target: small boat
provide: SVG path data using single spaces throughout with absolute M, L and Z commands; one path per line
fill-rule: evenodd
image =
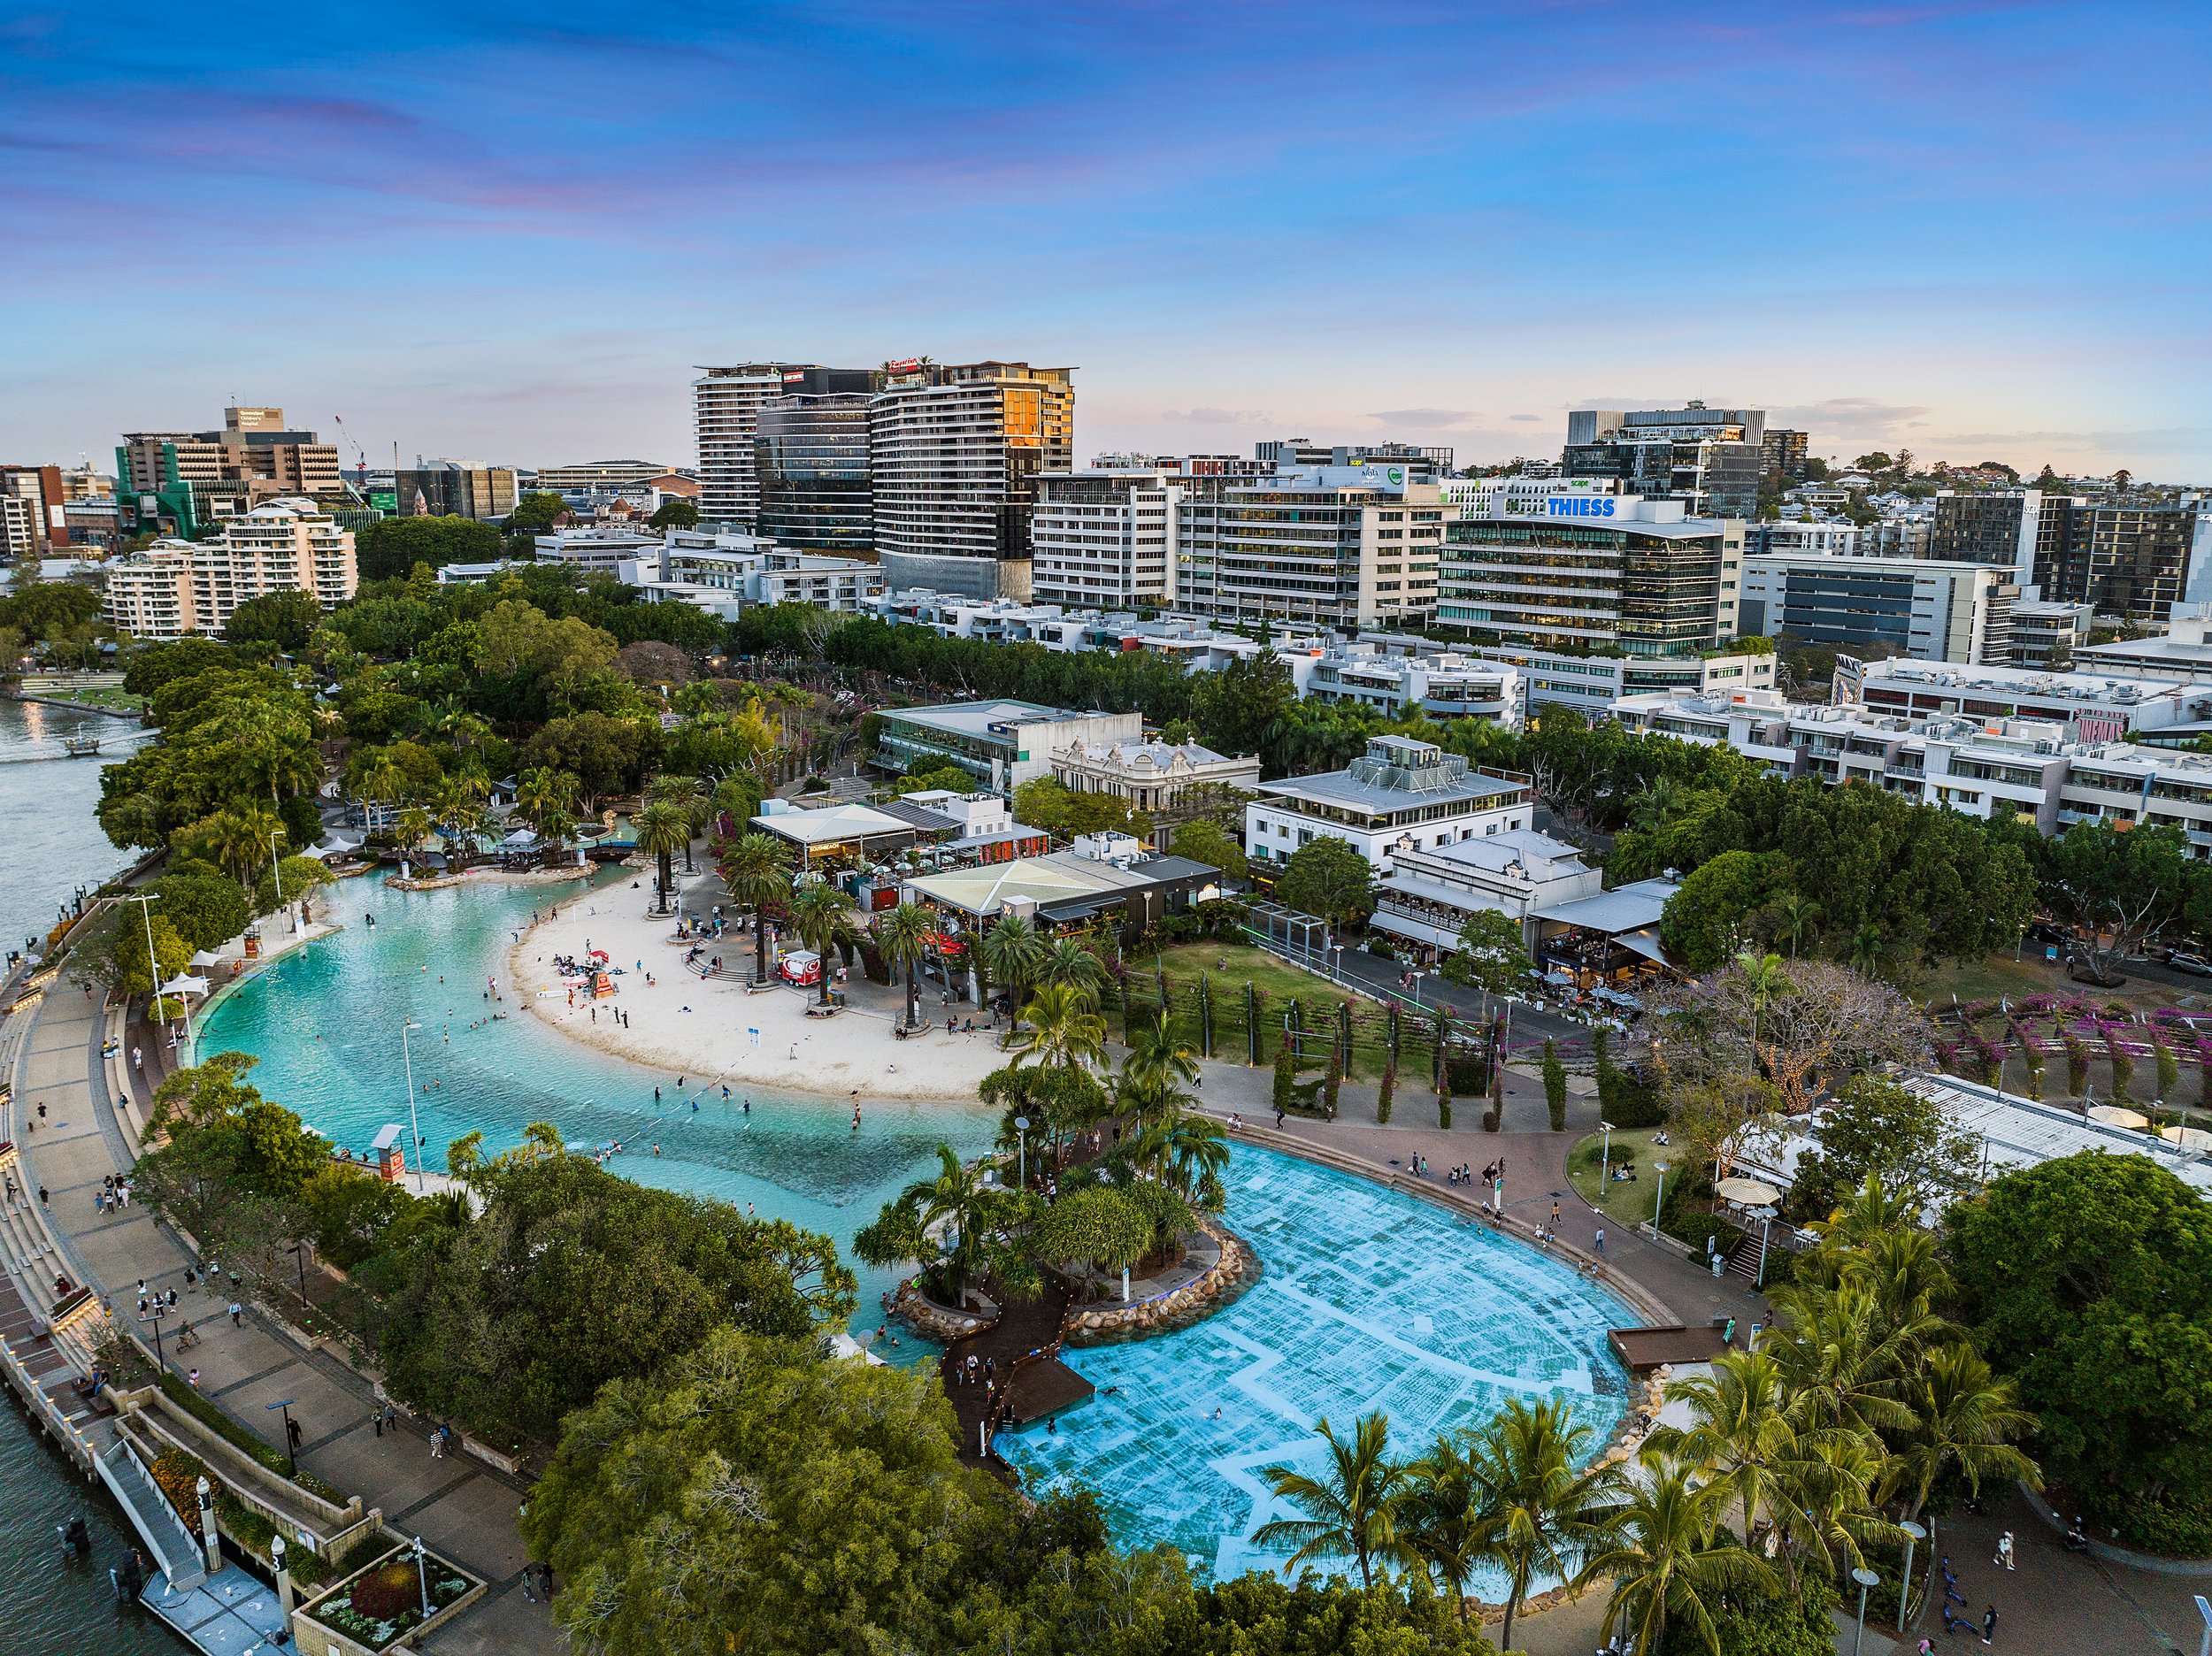
M 101 737 L 91 735 L 81 735 L 65 738 L 62 741 L 65 755 L 70 757 L 97 756 L 100 751 Z

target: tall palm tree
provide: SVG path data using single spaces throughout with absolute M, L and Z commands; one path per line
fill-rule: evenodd
M 518 780 L 516 807 L 541 839 L 557 844 L 574 824 L 573 813 L 580 784 L 574 774 L 551 766 L 541 766 L 525 771 Z
M 760 832 L 748 832 L 724 846 L 718 862 L 724 883 L 733 901 L 751 906 L 756 932 L 756 984 L 767 982 L 764 908 L 769 901 L 787 901 L 792 891 L 788 851 L 784 841 Z
M 419 805 L 410 805 L 398 813 L 395 826 L 395 838 L 403 861 L 429 837 L 432 820 L 426 809 Z
M 1631 802 L 1629 825 L 1640 832 L 1651 832 L 1663 826 L 1681 807 L 1683 797 L 1682 786 L 1671 777 L 1663 774 L 1654 778 Z
M 1359 1418 L 1351 1438 L 1340 1438 L 1324 1416 L 1314 1429 L 1329 1447 L 1329 1464 L 1318 1479 L 1279 1465 L 1263 1469 L 1275 1498 L 1290 1502 L 1307 1514 L 1303 1519 L 1274 1519 L 1258 1528 L 1252 1538 L 1260 1545 L 1293 1542 L 1297 1549 L 1283 1566 L 1286 1575 L 1309 1561 L 1351 1557 L 1356 1560 L 1363 1588 L 1372 1586 L 1375 1565 L 1395 1555 L 1398 1545 L 1394 1506 L 1404 1479 L 1404 1469 L 1387 1457 L 1388 1416 L 1379 1410 Z
M 1758 1023 L 1773 1001 L 1793 989 L 1778 955 L 1769 954 L 1763 956 L 1747 950 L 1738 953 L 1736 962 L 1741 971 L 1751 1006 L 1750 1044 L 1756 1062 Z
M 1489 1533 L 1484 1487 L 1477 1479 L 1461 1436 L 1440 1433 L 1429 1453 L 1406 1466 L 1406 1484 L 1396 1506 L 1395 1522 L 1402 1550 L 1451 1594 L 1463 1623 L 1470 1618 L 1468 1587 L 1473 1576 L 1489 1557 Z
M 1870 923 L 1855 933 L 1849 943 L 1848 961 L 1853 969 L 1867 976 L 1877 975 L 1887 944 L 1880 929 Z
M 1131 1154 L 1138 1165 L 1154 1173 L 1188 1200 L 1209 1176 L 1217 1178 L 1229 1160 L 1230 1151 L 1225 1128 L 1217 1121 L 1183 1109 L 1179 1098 L 1171 1100 L 1138 1135 Z
M 1898 1397 L 1904 1379 L 1929 1347 L 1952 1330 L 1940 1318 L 1924 1313 L 1893 1322 L 1886 1315 L 1872 1287 L 1848 1280 L 1835 1290 L 1798 1284 L 1777 1289 L 1771 1296 L 1776 1314 L 1770 1351 L 1791 1399 L 1792 1416 L 1802 1427 L 1840 1429 L 1859 1433 L 1905 1429 L 1911 1414 Z
M 1010 1014 L 1017 1019 L 1022 1011 L 1024 991 L 1037 980 L 1037 974 L 1048 950 L 1032 922 L 1023 916 L 1002 912 L 982 934 L 981 949 L 983 961 L 992 980 L 1008 992 Z
M 273 861 L 273 839 L 279 848 L 285 836 L 281 821 L 272 810 L 257 804 L 221 809 L 178 832 L 179 847 L 221 867 L 250 891 L 259 870 Z
M 1130 1029 L 1127 1054 L 1123 1062 L 1123 1078 L 1133 1089 L 1148 1092 L 1160 1088 L 1171 1088 L 1175 1082 L 1194 1083 L 1198 1079 L 1199 1070 L 1195 1049 L 1174 1038 L 1164 1014 L 1148 1017 Z
M 902 1193 L 898 1200 L 913 1211 L 918 1229 L 925 1231 L 941 1221 L 949 1224 L 956 1236 L 945 1262 L 956 1305 L 978 1263 L 984 1229 L 979 1219 L 994 1195 L 981 1182 L 978 1170 L 964 1164 L 949 1146 L 938 1146 L 941 1166 L 936 1175 L 916 1179 Z
M 1824 911 L 1820 903 L 1793 892 L 1782 899 L 1778 906 L 1783 923 L 1781 929 L 1789 937 L 1792 960 L 1797 958 L 1801 941 Z
M 1574 1420 L 1570 1407 L 1559 1399 L 1544 1399 L 1532 1405 L 1511 1397 L 1499 1414 L 1474 1437 L 1469 1459 L 1483 1497 L 1485 1552 L 1505 1570 L 1509 1584 L 1499 1648 L 1510 1648 L 1514 1620 L 1533 1576 L 1540 1572 L 1578 1589 L 1587 1578 L 1587 1560 L 1612 1539 L 1624 1484 L 1615 1466 L 1578 1468 L 1594 1430 Z
M 1106 1032 L 1104 1018 L 1092 1009 L 1089 1000 L 1081 992 L 1066 985 L 1048 985 L 1038 989 L 1028 1008 L 1028 1027 L 1011 1042 L 1012 1062 L 1018 1067 L 1025 1058 L 1033 1057 L 1044 1063 L 1072 1068 L 1103 1057 Z
M 682 813 L 687 825 L 683 848 L 687 873 L 693 871 L 692 840 L 703 824 L 708 803 L 699 778 L 687 775 L 663 773 L 653 778 L 645 790 L 649 801 L 666 803 Z
M 1741 1534 L 1749 1537 L 1763 1516 L 1776 1525 L 1784 1542 L 1808 1542 L 1806 1509 L 1798 1497 L 1803 1484 L 1818 1476 L 1814 1465 L 1819 1430 L 1801 1430 L 1789 1411 L 1789 1398 L 1780 1366 L 1770 1351 L 1724 1353 L 1714 1361 L 1709 1375 L 1684 1381 L 1670 1390 L 1670 1399 L 1687 1406 L 1688 1423 L 1661 1428 L 1651 1435 L 1646 1447 L 1694 1467 L 1724 1492 L 1724 1509 L 1731 1500 L 1740 1507 Z
M 934 916 L 920 905 L 908 900 L 879 917 L 875 927 L 876 940 L 887 964 L 895 970 L 903 970 L 905 995 L 905 1022 L 911 1028 L 918 1021 L 916 969 L 926 954 L 937 929 Z
M 1907 1518 L 1918 1518 L 1938 1482 L 1953 1472 L 1963 1476 L 1970 1491 L 1978 1496 L 1983 1481 L 2024 1480 L 2039 1488 L 2041 1481 L 2035 1464 L 2009 1441 L 2032 1430 L 2035 1416 L 2020 1406 L 2013 1380 L 1995 1376 L 1970 1344 L 1962 1342 L 1932 1352 L 1907 1382 L 1901 1399 L 1913 1418 L 1901 1434 L 1894 1468 L 1907 1497 Z
M 1094 949 L 1079 938 L 1062 935 L 1050 940 L 1035 978 L 1040 984 L 1064 985 L 1082 993 L 1089 1003 L 1094 1006 L 1110 978 L 1104 964 Z
M 645 805 L 634 818 L 634 832 L 638 849 L 657 859 L 657 888 L 661 907 L 669 905 L 672 883 L 672 855 L 678 848 L 689 846 L 689 820 L 680 808 L 664 801 L 654 801 Z
M 820 876 L 806 878 L 796 886 L 790 907 L 793 924 L 806 945 L 822 957 L 819 1004 L 828 1005 L 831 974 L 830 961 L 838 944 L 852 936 L 852 901 L 841 888 Z
M 1589 1579 L 1609 1575 L 1615 1581 L 1606 1620 L 1624 1614 L 1632 1629 L 1632 1656 L 1659 1656 L 1671 1622 L 1688 1625 L 1712 1656 L 1720 1651 L 1712 1610 L 1725 1595 L 1747 1591 L 1771 1594 L 1779 1589 L 1773 1570 L 1722 1531 L 1720 1522 L 1728 1486 L 1719 1482 L 1700 1483 L 1683 1464 L 1662 1460 L 1653 1466 L 1647 1481 L 1637 1482 L 1618 1513 L 1616 1538 L 1584 1565 Z

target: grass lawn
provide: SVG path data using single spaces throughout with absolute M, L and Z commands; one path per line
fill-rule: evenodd
M 1639 1175 L 1634 1180 L 1604 1182 L 1600 1176 L 1605 1145 L 1604 1134 L 1593 1134 L 1578 1142 L 1570 1153 L 1568 1165 L 1571 1180 L 1578 1194 L 1605 1213 L 1609 1223 L 1623 1228 L 1651 1222 L 1658 1192 L 1652 1170 L 1655 1157 L 1671 1165 L 1667 1147 L 1654 1148 L 1656 1129 L 1617 1130 L 1610 1135 L 1612 1165 L 1618 1167 L 1624 1159 L 1632 1159 Z
M 1177 1009 L 1173 1025 L 1180 1039 L 1199 1045 L 1198 1016 L 1192 995 L 1202 974 L 1207 978 L 1215 1006 L 1215 1057 L 1241 1062 L 1248 1050 L 1243 1024 L 1243 991 L 1248 982 L 1264 997 L 1263 1050 L 1271 1060 L 1282 1016 L 1294 999 L 1301 1005 L 1307 1030 L 1333 1028 L 1338 1005 L 1350 1001 L 1358 1009 L 1347 1080 L 1379 1082 L 1387 1057 L 1380 1017 L 1356 993 L 1251 946 L 1206 942 L 1168 947 L 1158 957 L 1131 958 L 1126 968 L 1133 981 L 1151 975 L 1156 964 L 1164 967 Z M 1431 1062 L 1425 1046 L 1419 1056 L 1402 1062 L 1400 1093 L 1426 1086 Z
M 1296 998 L 1307 1005 L 1356 1000 L 1357 996 L 1322 977 L 1291 965 L 1274 955 L 1251 946 L 1204 942 L 1171 946 L 1163 950 L 1159 957 L 1171 978 L 1179 983 L 1194 980 L 1202 972 L 1209 976 L 1218 988 L 1240 987 L 1247 981 L 1277 999 Z M 1152 962 L 1145 961 L 1142 965 L 1148 970 Z
M 2212 981 L 2196 990 L 2134 977 L 2117 989 L 2103 990 L 2069 980 L 2062 968 L 2030 956 L 2016 963 L 2001 952 L 1978 961 L 1944 963 L 1920 975 L 1911 985 L 1912 994 L 1932 1012 L 1948 1011 L 1955 995 L 1960 1003 L 2036 994 L 2079 995 L 2103 1000 L 2115 1000 L 2145 1012 L 2159 1008 L 2181 1004 L 2200 1006 L 2212 995 Z
M 119 687 L 98 686 L 40 693 L 49 700 L 117 711 L 142 712 L 145 706 L 144 698 Z

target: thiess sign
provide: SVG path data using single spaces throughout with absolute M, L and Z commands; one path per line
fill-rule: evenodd
M 1563 518 L 1612 518 L 1615 514 L 1617 497 L 1555 494 L 1546 497 L 1547 516 Z

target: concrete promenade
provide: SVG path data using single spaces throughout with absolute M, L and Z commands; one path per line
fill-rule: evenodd
M 181 1374 L 197 1368 L 199 1391 L 274 1446 L 282 1447 L 282 1414 L 266 1406 L 286 1399 L 304 1432 L 300 1465 L 382 1512 L 386 1522 L 488 1581 L 492 1596 L 433 1637 L 426 1648 L 456 1656 L 557 1651 L 567 1645 L 543 1605 L 531 1605 L 520 1589 L 526 1552 L 515 1525 L 522 1484 L 460 1453 L 434 1459 L 427 1449 L 430 1422 L 403 1416 L 397 1430 L 376 1434 L 372 1383 L 323 1349 L 305 1350 L 254 1308 L 235 1327 L 223 1310 L 236 1291 L 226 1279 L 204 1291 L 187 1286 L 183 1273 L 199 1263 L 180 1238 L 142 1205 L 102 1215 L 94 1206 L 104 1178 L 128 1169 L 134 1159 L 130 1112 L 111 1095 L 100 1047 L 110 1021 L 102 1000 L 61 978 L 35 1009 L 20 1058 L 10 1133 L 20 1145 L 29 1186 L 47 1191 L 46 1222 L 79 1279 L 104 1292 L 119 1326 L 134 1318 L 138 1283 L 153 1291 L 179 1290 L 178 1312 L 164 1330 L 169 1368 Z M 201 1340 L 185 1353 L 175 1353 L 173 1334 L 188 1319 Z M 47 1125 L 32 1131 L 39 1103 L 47 1106 Z

